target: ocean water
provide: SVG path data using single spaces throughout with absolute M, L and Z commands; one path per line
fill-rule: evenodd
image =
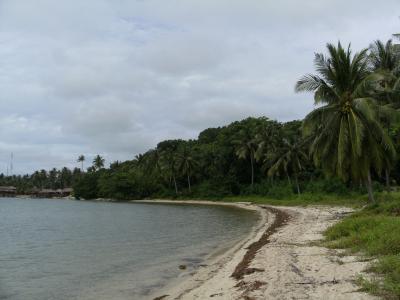
M 118 299 L 144 299 L 170 282 L 179 278 L 199 267 L 211 255 L 231 246 L 249 232 L 258 219 L 258 215 L 250 211 L 229 207 L 196 205 L 120 203 L 99 203 L 80 201 L 48 199 L 18 199 L 0 198 L 0 300 L 13 300 L 82 299 L 87 300 Z M 179 265 L 186 265 L 187 269 L 183 271 L 179 269 Z

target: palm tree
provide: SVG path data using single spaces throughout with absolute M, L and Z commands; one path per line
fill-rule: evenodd
M 156 172 L 158 176 L 162 175 L 162 168 L 161 155 L 159 150 L 158 149 L 154 149 L 152 150 L 151 150 L 147 153 L 148 157 L 148 162 L 149 168 L 153 171 L 151 172 Z
M 314 91 L 314 102 L 321 105 L 307 115 L 303 123 L 303 131 L 306 136 L 314 136 L 310 149 L 315 165 L 322 167 L 326 174 L 336 174 L 344 180 L 352 179 L 364 181 L 367 188 L 370 201 L 374 202 L 372 187 L 371 173 L 372 169 L 379 173 L 382 169 L 385 156 L 394 157 L 395 151 L 392 142 L 379 122 L 378 110 L 379 106 L 373 98 L 367 96 L 367 89 L 376 78 L 370 77 L 370 71 L 368 67 L 367 49 L 353 55 L 349 47 L 345 50 L 339 42 L 337 47 L 331 44 L 326 45 L 329 53 L 328 58 L 321 54 L 316 54 L 314 62 L 318 75 L 306 75 L 299 80 L 296 85 L 296 92 L 307 91 Z
M 176 179 L 176 172 L 177 174 L 176 165 L 176 152 L 170 149 L 162 152 L 163 163 L 163 167 L 167 172 L 169 174 L 170 182 L 172 181 L 173 182 L 176 195 L 178 195 L 178 187 Z
M 391 108 L 396 107 L 398 108 L 400 103 L 398 103 L 400 91 L 400 50 L 392 43 L 392 39 L 384 43 L 378 40 L 370 45 L 370 54 L 369 58 L 373 69 L 376 75 L 380 75 L 378 84 L 376 84 L 373 91 L 374 93 L 374 97 L 383 105 L 380 111 L 380 116 L 381 122 L 389 134 L 390 127 L 396 119 L 397 114 Z M 388 156 L 384 161 L 385 165 L 385 173 L 387 190 L 390 191 L 390 169 L 393 163 Z
M 283 139 L 282 146 L 276 155 L 272 165 L 268 171 L 268 176 L 272 177 L 273 176 L 282 172 L 286 174 L 289 183 L 291 186 L 291 179 L 290 175 L 294 175 L 297 191 L 300 196 L 301 191 L 298 180 L 298 173 L 304 169 L 303 162 L 307 161 L 308 157 L 304 151 L 304 142 L 300 141 L 296 143 L 290 143 L 287 139 Z
M 376 83 L 373 90 L 374 97 L 383 104 L 389 104 L 399 107 L 398 98 L 400 90 L 400 52 L 399 45 L 394 45 L 391 40 L 387 41 L 385 44 L 378 40 L 370 45 L 370 53 L 369 58 L 372 69 L 376 76 L 377 85 Z
M 374 70 L 374 71 L 395 72 L 399 67 L 399 51 L 397 47 L 393 44 L 392 40 L 388 40 L 385 44 L 380 40 L 376 40 L 375 42 L 370 45 L 370 60 Z
M 177 155 L 178 170 L 187 177 L 187 181 L 188 185 L 189 193 L 191 193 L 191 174 L 196 164 L 192 154 L 191 150 L 188 146 L 184 145 L 182 147 L 181 146 Z
M 85 160 L 85 156 L 84 155 L 80 155 L 77 160 L 77 162 L 80 162 L 81 164 L 81 169 L 83 173 L 83 164 Z
M 251 171 L 251 186 L 253 189 L 254 183 L 254 169 L 255 157 L 258 146 L 257 139 L 253 136 L 249 130 L 243 129 L 239 131 L 237 138 L 232 142 L 235 146 L 235 152 L 236 156 L 240 159 L 249 159 L 250 163 Z
M 105 159 L 99 155 L 97 155 L 93 160 L 93 166 L 95 170 L 98 170 L 104 167 Z
M 176 195 L 178 195 L 178 187 L 176 178 L 177 170 L 177 158 L 176 154 L 179 146 L 182 141 L 180 140 L 167 140 L 162 142 L 157 145 L 157 155 L 159 155 L 158 159 L 160 160 L 161 169 L 165 170 L 166 174 L 169 174 L 170 182 L 173 181 L 174 186 Z
M 263 164 L 261 169 L 266 170 L 269 168 L 273 158 L 281 141 L 282 129 L 281 125 L 275 121 L 269 121 L 269 123 L 265 126 L 257 133 L 255 138 L 257 143 L 257 149 L 255 155 L 256 162 L 261 161 Z M 273 176 L 270 176 L 271 182 L 273 181 Z
M 56 189 L 57 187 L 57 183 L 59 175 L 58 169 L 54 168 L 53 169 L 49 171 L 48 176 L 49 181 L 51 189 Z

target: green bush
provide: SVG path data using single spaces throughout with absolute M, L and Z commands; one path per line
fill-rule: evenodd
M 311 193 L 321 193 L 328 194 L 345 195 L 349 194 L 349 188 L 340 179 L 336 178 L 329 178 L 331 179 L 319 180 L 313 180 L 307 183 L 305 187 L 305 191 Z
M 232 193 L 230 182 L 221 183 L 217 183 L 217 182 L 212 180 L 210 181 L 205 181 L 197 185 L 192 188 L 192 194 L 186 196 L 190 196 L 192 197 L 194 196 L 198 198 L 217 198 L 231 195 Z
M 283 181 L 279 181 L 271 183 L 270 181 L 264 181 L 259 183 L 255 183 L 253 187 L 250 185 L 246 185 L 241 187 L 241 196 L 257 195 L 272 199 L 289 199 L 294 196 L 293 187 L 288 184 L 287 182 Z
M 276 199 L 281 199 L 290 198 L 294 196 L 293 189 L 293 187 L 287 184 L 277 184 L 271 186 L 267 194 L 268 197 Z
M 91 172 L 83 174 L 82 175 L 73 186 L 74 192 L 74 196 L 78 199 L 93 199 L 98 198 L 98 186 L 97 184 L 100 173 L 96 172 L 97 173 L 89 173 Z

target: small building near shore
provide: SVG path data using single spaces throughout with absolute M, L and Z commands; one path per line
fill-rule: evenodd
M 44 189 L 38 190 L 33 193 L 33 197 L 34 196 L 41 198 L 58 198 L 71 196 L 73 189 L 71 188 L 65 188 L 63 189 Z
M 0 186 L 0 197 L 15 197 L 17 193 L 17 191 L 16 187 L 12 186 Z

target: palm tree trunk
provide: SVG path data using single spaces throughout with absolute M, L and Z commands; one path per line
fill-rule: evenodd
M 295 174 L 295 179 L 297 190 L 298 195 L 302 194 L 301 193 L 298 180 L 298 176 L 296 175 Z
M 370 203 L 374 204 L 375 203 L 375 199 L 373 194 L 372 183 L 371 175 L 370 170 L 368 170 L 367 179 L 365 184 L 368 192 L 368 196 Z
M 289 185 L 291 186 L 292 184 L 291 179 L 289 175 L 289 173 L 287 173 L 287 177 Z
M 178 195 L 178 189 L 176 180 L 175 175 L 172 176 L 173 180 L 175 189 L 176 195 Z
M 388 169 L 385 170 L 386 184 L 387 192 L 390 192 L 391 188 L 390 187 L 390 173 Z
M 188 172 L 187 177 L 188 184 L 189 192 L 190 194 L 191 192 L 191 187 L 190 176 Z
M 83 161 L 81 161 L 81 170 L 83 173 Z

